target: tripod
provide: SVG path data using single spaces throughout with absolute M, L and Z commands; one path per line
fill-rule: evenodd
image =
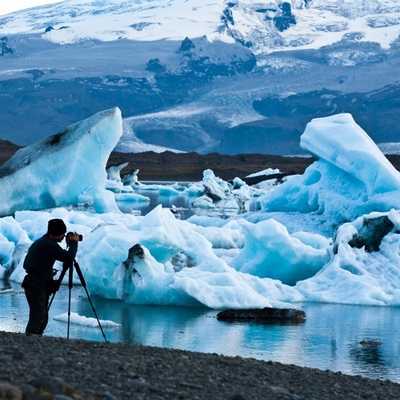
M 70 265 L 63 264 L 63 269 L 58 280 L 54 282 L 56 282 L 56 287 L 48 306 L 48 310 L 49 310 L 54 299 L 56 293 L 59 289 L 63 279 L 67 271 L 69 271 L 68 284 L 69 289 L 68 308 L 68 319 L 67 338 L 69 338 L 70 326 L 70 321 L 71 299 L 73 283 L 73 276 L 74 266 L 79 278 L 81 283 L 86 293 L 87 297 L 89 301 L 94 314 L 96 318 L 104 339 L 106 343 L 107 340 L 99 319 L 93 304 L 86 286 L 86 282 L 84 278 L 78 263 L 75 259 Z

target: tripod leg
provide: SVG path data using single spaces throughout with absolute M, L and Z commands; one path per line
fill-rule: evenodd
M 90 304 L 94 314 L 96 318 L 100 329 L 104 338 L 105 342 L 108 342 L 99 319 L 92 301 L 86 286 L 86 283 L 82 273 L 80 269 L 79 265 L 75 260 L 74 262 L 75 270 L 76 270 L 81 282 L 82 286 L 83 286 Z
M 53 293 L 50 301 L 48 305 L 48 311 L 49 311 L 55 296 L 62 283 L 64 277 L 68 268 L 65 268 L 63 265 L 63 269 L 58 280 L 57 286 L 58 290 Z
M 48 305 L 48 309 L 47 310 L 49 311 L 55 296 L 56 292 L 55 291 L 52 295 L 51 299 Z
M 71 306 L 71 299 L 73 283 L 73 264 L 72 262 L 69 268 L 70 272 L 69 273 L 69 285 L 68 283 L 69 289 L 68 308 L 68 314 L 67 333 L 67 338 L 69 338 L 70 328 L 70 324 Z

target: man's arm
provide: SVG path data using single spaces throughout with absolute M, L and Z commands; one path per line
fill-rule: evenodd
M 78 247 L 78 241 L 71 238 L 69 241 L 69 248 L 66 250 L 62 248 L 53 240 L 48 241 L 48 246 L 48 251 L 54 259 L 63 262 L 68 263 L 72 263 L 75 259 Z

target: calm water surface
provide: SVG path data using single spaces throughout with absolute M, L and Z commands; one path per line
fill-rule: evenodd
M 216 317 L 218 311 L 204 308 L 147 306 L 128 305 L 120 301 L 92 298 L 93 303 L 98 316 L 101 321 L 111 320 L 121 325 L 115 328 L 103 327 L 106 338 L 111 342 L 123 342 L 160 347 L 254 358 L 341 372 L 352 375 L 360 375 L 377 379 L 389 379 L 400 383 L 400 331 L 400 308 L 334 305 L 330 304 L 303 304 L 302 309 L 307 313 L 307 322 L 296 325 L 270 325 L 255 323 L 230 323 L 218 321 Z M 28 318 L 28 309 L 24 295 L 18 284 L 11 283 L 14 291 L 0 293 L 0 330 L 14 332 L 23 332 Z M 64 285 L 55 297 L 50 310 L 50 321 L 45 335 L 67 337 L 67 323 L 54 320 L 53 318 L 68 311 L 68 287 Z M 78 286 L 72 288 L 71 312 L 90 318 L 95 317 L 85 292 Z M 93 328 L 70 323 L 70 338 L 81 338 L 89 340 L 105 341 L 97 322 Z M 4 287 L 5 283 L 0 281 L 0 287 Z

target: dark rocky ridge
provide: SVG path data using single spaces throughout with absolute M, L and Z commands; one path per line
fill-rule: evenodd
M 248 175 L 269 168 L 279 169 L 283 175 L 301 174 L 315 159 L 311 157 L 289 157 L 273 155 L 255 154 L 241 154 L 232 156 L 215 153 L 211 153 L 203 155 L 194 152 L 186 153 L 175 153 L 167 151 L 162 153 L 149 152 L 139 153 L 128 153 L 112 152 L 109 159 L 107 166 L 118 165 L 128 161 L 129 165 L 121 171 L 122 176 L 139 168 L 138 180 L 147 181 L 201 181 L 204 169 L 210 169 L 214 171 L 215 175 L 225 180 L 230 180 L 236 177 L 243 178 Z M 20 147 L 8 141 L 0 139 L 0 165 L 9 159 Z M 396 169 L 400 171 L 400 155 L 386 156 Z
M 129 164 L 121 171 L 122 175 L 130 173 L 135 169 L 139 169 L 139 180 L 164 181 L 201 181 L 204 169 L 212 169 L 216 175 L 223 179 L 228 180 L 237 177 L 244 177 L 249 174 L 269 168 L 277 168 L 284 174 L 294 174 L 303 173 L 305 168 L 312 162 L 313 158 L 273 156 L 258 154 L 245 154 L 232 156 L 213 153 L 202 155 L 194 152 L 188 153 L 175 153 L 167 151 L 162 153 L 149 152 L 139 153 L 128 153 L 112 152 L 109 159 L 107 166 L 113 166 L 128 162 Z M 9 160 L 20 147 L 8 141 L 0 140 L 0 165 Z
M 203 170 L 210 169 L 219 177 L 225 180 L 230 180 L 236 177 L 244 178 L 247 175 L 264 170 L 268 168 L 277 168 L 284 174 L 289 175 L 303 173 L 306 167 L 312 163 L 313 158 L 295 157 L 272 156 L 260 154 L 244 154 L 232 156 L 215 153 L 211 153 L 203 155 L 194 152 L 177 154 L 172 152 L 155 153 L 153 152 L 127 154 L 113 152 L 109 159 L 109 165 L 114 165 L 128 161 L 129 165 L 121 171 L 123 175 L 130 172 L 134 169 L 139 169 L 138 180 L 183 181 L 200 181 L 203 177 Z

